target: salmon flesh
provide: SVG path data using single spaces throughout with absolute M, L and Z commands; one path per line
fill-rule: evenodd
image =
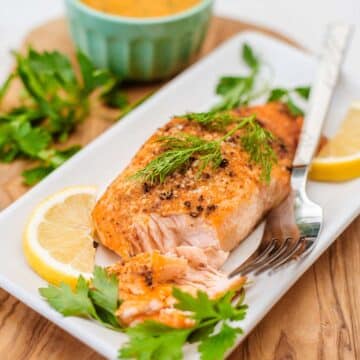
M 222 143 L 221 149 L 223 160 L 219 167 L 214 169 L 208 166 L 199 177 L 195 165 L 181 172 L 175 172 L 162 183 L 154 185 L 130 178 L 164 150 L 157 140 L 162 136 L 175 136 L 181 133 L 192 134 L 210 140 L 221 138 L 224 134 L 220 132 L 206 130 L 196 122 L 181 118 L 174 118 L 153 134 L 141 148 L 124 171 L 116 178 L 96 204 L 92 214 L 97 235 L 101 243 L 125 259 L 144 252 L 158 251 L 164 254 L 170 253 L 183 257 L 196 264 L 205 264 L 217 269 L 224 263 L 230 251 L 240 243 L 253 229 L 270 209 L 278 205 L 289 194 L 291 166 L 297 143 L 302 119 L 291 115 L 285 105 L 278 103 L 270 103 L 260 106 L 248 107 L 233 111 L 234 116 L 242 117 L 254 114 L 258 123 L 272 133 L 275 138 L 272 146 L 277 156 L 277 162 L 272 169 L 270 182 L 266 183 L 261 176 L 261 167 L 250 160 L 248 153 L 244 151 L 236 140 L 237 134 Z

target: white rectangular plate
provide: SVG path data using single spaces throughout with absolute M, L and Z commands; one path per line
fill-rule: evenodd
M 275 76 L 274 85 L 289 87 L 311 83 L 313 72 L 316 64 L 314 58 L 278 41 L 257 33 L 244 33 L 236 36 L 216 50 L 204 60 L 200 61 L 175 79 L 144 104 L 93 142 L 45 180 L 0 214 L 0 232 L 1 240 L 0 265 L 0 286 L 31 307 L 103 355 L 108 358 L 116 358 L 118 348 L 127 340 L 125 335 L 105 329 L 93 322 L 77 318 L 65 318 L 53 310 L 39 297 L 38 288 L 46 285 L 26 264 L 22 251 L 22 232 L 29 213 L 35 205 L 45 197 L 67 186 L 95 184 L 102 188 L 124 168 L 141 145 L 157 128 L 167 122 L 171 115 L 192 111 L 207 109 L 216 99 L 214 89 L 218 79 L 221 75 L 242 74 L 247 70 L 240 64 L 240 47 L 246 41 L 272 66 Z M 326 249 L 354 218 L 359 212 L 360 179 L 340 184 L 309 183 L 309 196 L 324 207 L 324 226 L 318 243 L 311 255 L 304 261 L 294 265 L 270 277 L 266 275 L 256 280 L 247 292 L 248 314 L 242 325 L 246 336 L 280 298 L 302 274 Z M 325 130 L 327 134 L 333 133 L 344 115 L 351 99 L 360 93 L 360 83 L 356 83 L 353 77 L 343 74 L 336 92 Z M 187 359 L 198 358 L 193 346 L 187 346 L 185 353 Z

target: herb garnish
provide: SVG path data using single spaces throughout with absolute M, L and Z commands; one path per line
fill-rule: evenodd
M 177 288 L 173 288 L 173 295 L 177 301 L 175 307 L 184 311 L 190 312 L 192 317 L 196 322 L 194 326 L 188 329 L 175 329 L 153 321 L 146 321 L 135 326 L 125 330 L 130 337 L 129 341 L 119 352 L 119 359 L 126 359 L 169 360 L 177 360 L 183 358 L 182 346 L 187 342 L 199 342 L 198 351 L 200 352 L 202 360 L 215 360 L 222 359 L 225 353 L 234 343 L 237 335 L 242 333 L 242 329 L 233 322 L 242 320 L 246 317 L 247 305 L 243 304 L 244 296 L 240 297 L 237 302 L 233 305 L 234 292 L 230 291 L 218 299 L 211 300 L 205 292 L 199 291 L 195 297 Z M 218 326 L 217 332 L 214 328 Z
M 79 276 L 75 290 L 72 290 L 69 285 L 62 283 L 58 287 L 50 285 L 46 288 L 40 288 L 39 292 L 49 303 L 53 308 L 65 316 L 78 316 L 96 320 L 103 325 L 114 330 L 121 330 L 121 326 L 115 314 L 122 301 L 118 297 L 118 278 L 114 275 L 109 275 L 105 269 L 100 267 L 96 266 L 94 270 L 94 275 L 90 286 L 83 276 Z
M 81 275 L 77 281 L 75 290 L 63 283 L 58 286 L 50 285 L 46 288 L 39 289 L 41 296 L 56 310 L 65 316 L 77 316 L 92 319 L 111 329 L 124 332 L 129 336 L 129 340 L 119 352 L 119 359 L 175 360 L 179 360 L 183 358 L 182 346 L 187 342 L 199 342 L 198 348 L 202 360 L 217 360 L 223 358 L 224 354 L 234 343 L 237 335 L 242 333 L 242 329 L 234 322 L 244 320 L 248 308 L 244 303 L 245 293 L 243 289 L 235 303 L 232 303 L 236 293 L 229 291 L 219 299 L 210 299 L 205 292 L 200 291 L 194 296 L 177 288 L 173 288 L 173 295 L 176 300 L 175 308 L 188 312 L 195 323 L 191 328 L 179 329 L 173 328 L 158 322 L 148 320 L 133 327 L 123 328 L 115 314 L 121 303 L 119 296 L 117 276 L 108 274 L 106 269 L 96 266 L 90 285 Z
M 266 181 L 268 184 L 270 181 L 271 171 L 273 166 L 277 161 L 277 157 L 271 145 L 275 138 L 274 137 L 271 132 L 264 128 L 253 118 L 247 121 L 247 131 L 240 139 L 241 144 L 244 149 L 249 155 L 252 162 L 260 166 L 262 171 L 261 174 L 261 179 Z
M 260 166 L 262 170 L 261 178 L 267 182 L 270 182 L 270 176 L 273 164 L 277 161 L 276 154 L 270 145 L 275 140 L 272 134 L 258 123 L 254 115 L 240 119 L 232 116 L 226 113 L 211 113 L 186 114 L 186 117 L 201 124 L 207 128 L 224 128 L 227 124 L 236 123 L 237 125 L 218 140 L 209 141 L 194 135 L 184 134 L 180 134 L 177 136 L 169 136 L 161 137 L 157 140 L 161 142 L 164 150 L 160 155 L 148 163 L 145 167 L 134 174 L 131 179 L 139 179 L 151 185 L 164 182 L 167 177 L 179 170 L 186 170 L 193 164 L 192 160 L 196 160 L 197 174 L 200 175 L 208 165 L 215 169 L 219 167 L 223 159 L 221 152 L 221 143 L 230 137 L 239 129 L 244 128 L 244 133 L 240 135 L 240 143 L 244 149 L 250 155 L 250 161 Z
M 135 173 L 131 178 L 136 179 L 140 179 L 150 184 L 163 183 L 165 179 L 176 171 L 182 169 L 186 169 L 190 167 L 193 159 L 197 160 L 198 176 L 202 173 L 206 167 L 210 165 L 214 168 L 218 168 L 222 162 L 221 143 L 233 135 L 236 131 L 253 123 L 256 119 L 252 116 L 241 119 L 236 126 L 219 139 L 210 141 L 194 135 L 184 134 L 180 134 L 177 136 L 167 136 L 161 137 L 157 140 L 162 144 L 164 151 L 159 156 L 154 159 L 142 169 Z M 259 136 L 261 130 L 258 130 L 255 135 Z M 252 130 L 254 125 L 250 125 Z M 250 144 L 246 145 L 250 148 Z
M 250 46 L 245 43 L 242 48 L 242 58 L 245 63 L 250 69 L 250 73 L 248 76 L 242 77 L 229 76 L 220 78 L 219 82 L 216 88 L 216 94 L 222 97 L 222 100 L 211 109 L 214 111 L 220 111 L 233 109 L 242 105 L 246 105 L 254 98 L 259 96 L 261 94 L 255 93 L 255 82 L 260 70 L 261 64 L 260 59 L 255 54 Z
M 296 94 L 305 100 L 308 100 L 310 93 L 310 87 L 297 87 L 292 89 L 278 88 L 273 89 L 270 94 L 268 98 L 267 102 L 276 101 L 280 101 L 286 104 L 290 112 L 294 116 L 304 116 L 304 111 L 295 104 L 293 97 L 293 95 Z
M 232 124 L 238 119 L 233 115 L 228 112 L 210 111 L 211 112 L 193 113 L 189 113 L 185 115 L 179 116 L 178 117 L 187 119 L 198 123 L 205 128 L 210 130 L 219 131 L 224 131 L 228 125 Z
M 89 97 L 98 89 L 102 90 L 100 94 L 102 101 L 109 105 L 122 108 L 127 106 L 127 100 L 119 89 L 121 81 L 107 70 L 97 69 L 83 53 L 79 52 L 77 54 L 81 77 L 81 81 L 75 76 L 75 72 L 68 58 L 57 51 L 40 53 L 30 48 L 26 55 L 15 53 L 16 63 L 16 68 L 0 89 L 0 103 L 7 92 L 11 83 L 15 79 L 19 79 L 23 87 L 22 105 L 0 115 L 0 162 L 10 162 L 18 158 L 37 160 L 39 164 L 36 168 L 24 172 L 24 182 L 30 185 L 34 184 L 40 180 L 61 164 L 79 149 L 79 147 L 73 147 L 63 150 L 57 150 L 52 146 L 57 142 L 63 142 L 89 112 Z

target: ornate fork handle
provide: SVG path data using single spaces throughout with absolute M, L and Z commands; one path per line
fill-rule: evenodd
M 311 93 L 309 110 L 307 116 L 305 117 L 298 146 L 293 163 L 294 167 L 301 167 L 309 165 L 313 157 L 318 144 L 324 122 L 339 74 L 341 63 L 345 53 L 352 27 L 346 24 L 331 24 L 328 28 L 328 33 L 325 39 L 324 47 L 321 56 L 320 62 Z

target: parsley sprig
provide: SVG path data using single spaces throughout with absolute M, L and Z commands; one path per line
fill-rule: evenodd
M 239 326 L 238 322 L 244 319 L 248 308 L 244 303 L 245 291 L 241 292 L 235 303 L 233 301 L 236 294 L 231 290 L 218 299 L 210 299 L 205 292 L 199 290 L 195 296 L 174 287 L 172 295 L 176 299 L 175 308 L 188 313 L 195 322 L 192 327 L 183 329 L 176 329 L 155 321 L 148 320 L 133 327 L 123 328 L 116 315 L 116 311 L 122 302 L 119 296 L 117 277 L 108 273 L 105 269 L 97 266 L 94 271 L 93 278 L 90 283 L 80 276 L 74 289 L 64 283 L 57 286 L 50 285 L 46 288 L 39 289 L 41 295 L 53 308 L 65 316 L 76 316 L 94 320 L 111 329 L 124 332 L 129 336 L 129 340 L 119 351 L 119 359 L 160 360 L 179 360 L 183 358 L 183 347 L 187 342 L 199 344 L 198 348 L 202 360 L 215 360 L 222 359 L 226 351 L 234 344 L 237 334 L 241 334 L 242 330 Z
M 36 160 L 39 165 L 23 174 L 25 183 L 31 185 L 37 182 L 73 155 L 80 147 L 73 147 L 63 150 L 57 150 L 54 145 L 60 142 L 64 142 L 79 123 L 83 121 L 89 111 L 89 99 L 94 92 L 100 89 L 100 97 L 108 106 L 127 107 L 127 101 L 124 95 L 119 89 L 121 81 L 107 70 L 103 69 L 97 69 L 83 53 L 77 52 L 77 57 L 81 77 L 78 78 L 68 58 L 57 51 L 40 53 L 30 48 L 25 55 L 14 53 L 16 61 L 16 67 L 0 89 L 0 104 L 14 79 L 18 79 L 22 85 L 21 105 L 4 113 L 0 113 L 0 162 L 11 162 L 18 158 Z
M 115 312 L 122 302 L 118 297 L 118 278 L 114 275 L 109 275 L 104 268 L 96 266 L 94 270 L 94 275 L 90 286 L 83 276 L 80 276 L 77 281 L 76 287 L 73 291 L 69 285 L 62 283 L 58 287 L 50 285 L 46 288 L 40 288 L 39 292 L 48 302 L 53 308 L 65 316 L 75 316 L 93 319 L 105 326 L 112 329 L 117 330 L 121 329 L 121 325 L 116 317 Z
M 294 116 L 304 116 L 304 111 L 296 104 L 294 98 L 294 94 L 305 100 L 308 100 L 310 93 L 310 87 L 306 86 L 302 87 L 296 87 L 292 89 L 278 88 L 274 88 L 271 92 L 268 98 L 267 102 L 274 101 L 280 101 L 286 104 L 290 112 Z
M 174 306 L 178 309 L 191 313 L 191 317 L 195 320 L 195 325 L 188 329 L 176 329 L 151 321 L 146 321 L 133 327 L 127 329 L 126 332 L 130 337 L 129 341 L 119 352 L 119 359 L 129 359 L 133 358 L 151 360 L 183 359 L 183 345 L 187 342 L 199 342 L 198 349 L 202 360 L 214 360 L 223 359 L 225 353 L 234 343 L 238 334 L 242 334 L 242 330 L 236 322 L 244 319 L 246 315 L 247 306 L 243 304 L 244 297 L 242 297 L 234 304 L 232 303 L 235 293 L 230 291 L 220 298 L 214 300 L 210 299 L 205 292 L 198 291 L 196 297 L 177 288 L 173 288 L 173 295 L 177 302 Z
M 259 96 L 259 94 L 255 92 L 255 83 L 261 67 L 261 62 L 259 57 L 257 56 L 249 45 L 245 43 L 242 48 L 242 58 L 244 62 L 248 67 L 250 71 L 249 76 L 228 76 L 220 78 L 219 82 L 216 88 L 216 92 L 222 99 L 219 103 L 212 107 L 212 111 L 220 111 L 233 109 L 242 105 L 247 105 L 255 97 Z

